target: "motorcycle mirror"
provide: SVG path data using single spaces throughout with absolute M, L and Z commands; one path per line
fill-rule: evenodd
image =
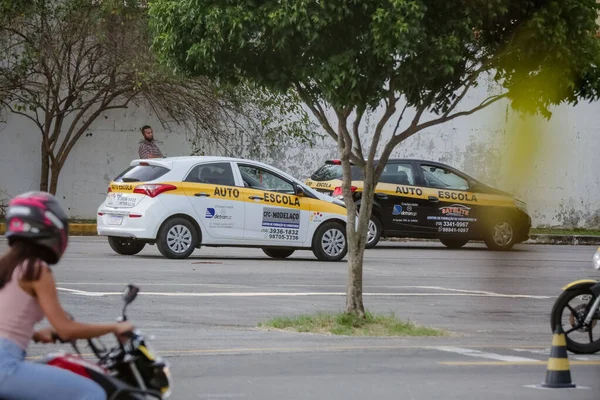
M 132 302 L 133 302 L 137 295 L 139 291 L 139 288 L 131 284 L 129 284 L 126 288 L 123 294 L 123 301 L 124 301 L 126 305 L 128 305 Z

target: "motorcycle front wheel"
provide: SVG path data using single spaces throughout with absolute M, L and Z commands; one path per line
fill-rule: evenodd
M 559 323 L 565 333 L 567 350 L 577 354 L 592 354 L 600 351 L 600 329 L 595 329 L 599 319 L 598 310 L 596 310 L 593 318 L 589 324 L 585 324 L 584 320 L 590 308 L 594 304 L 595 297 L 588 287 L 584 287 L 571 290 L 564 291 L 557 299 L 552 309 L 551 316 L 551 326 L 553 333 Z

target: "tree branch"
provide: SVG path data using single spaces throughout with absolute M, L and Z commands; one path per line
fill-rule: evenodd
M 366 104 L 362 104 L 356 108 L 356 117 L 354 121 L 352 131 L 353 137 L 355 144 L 355 148 L 357 157 L 364 160 L 364 157 L 362 145 L 359 132 L 359 127 L 367 107 L 366 108 Z
M 368 162 L 372 162 L 375 157 L 383 129 L 385 125 L 393 115 L 396 111 L 396 104 L 398 99 L 394 97 L 392 92 L 389 97 L 389 103 L 387 103 L 385 112 L 380 120 L 377 125 L 372 139 L 371 146 L 368 157 Z
M 306 89 L 302 88 L 299 83 L 294 83 L 296 89 L 300 97 L 320 123 L 329 135 L 337 142 L 338 140 L 338 135 L 335 131 L 331 126 L 322 108 L 318 102 L 313 100 Z
M 396 136 L 397 131 L 403 118 L 405 112 L 408 107 L 408 101 L 407 101 L 398 119 L 395 127 L 392 134 L 392 137 Z
M 508 93 L 505 93 L 500 95 L 491 96 L 486 99 L 476 107 L 470 110 L 466 111 L 458 112 L 451 115 L 445 115 L 439 118 L 432 120 L 426 122 L 415 127 L 417 128 L 415 133 L 426 128 L 446 122 L 462 116 L 470 115 L 485 108 L 494 103 L 502 99 L 507 97 Z

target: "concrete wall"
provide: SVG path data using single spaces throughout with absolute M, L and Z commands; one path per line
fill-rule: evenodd
M 538 118 L 521 121 L 511 112 L 506 103 L 500 103 L 474 115 L 455 120 L 420 133 L 401 144 L 392 155 L 399 157 L 416 157 L 448 163 L 491 185 L 513 192 L 527 202 L 536 226 L 600 227 L 600 179 L 596 171 L 595 156 L 600 149 L 600 137 L 596 134 L 600 120 L 600 104 L 582 104 L 575 107 L 559 107 L 549 122 Z M 95 213 L 106 192 L 108 182 L 126 167 L 132 159 L 137 157 L 137 148 L 141 135 L 138 127 L 147 123 L 153 126 L 161 148 L 166 155 L 189 155 L 192 151 L 188 135 L 182 131 L 163 131 L 158 122 L 146 110 L 133 108 L 128 110 L 109 113 L 95 123 L 72 151 L 60 177 L 58 194 L 72 217 L 95 218 Z M 40 137 L 28 121 L 22 117 L 8 116 L 6 124 L 0 126 L 0 189 L 12 195 L 38 187 L 40 163 L 39 157 Z M 333 140 L 328 138 L 318 141 L 311 151 L 298 144 L 281 144 L 270 150 L 265 149 L 259 158 L 301 178 L 308 177 L 327 157 L 336 157 L 337 147 Z M 488 89 L 482 86 L 467 101 L 463 108 L 476 104 L 488 95 Z M 375 117 L 363 128 L 366 138 L 376 121 Z M 386 128 L 385 135 L 389 136 L 395 124 L 395 119 Z M 250 155 L 240 150 L 241 157 Z

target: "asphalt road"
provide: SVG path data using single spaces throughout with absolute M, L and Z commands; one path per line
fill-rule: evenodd
M 393 314 L 406 320 L 451 331 L 453 336 L 441 338 L 357 338 L 269 331 L 257 328 L 257 324 L 272 317 L 343 310 L 347 263 L 318 262 L 309 251 L 298 252 L 286 261 L 269 260 L 259 249 L 200 249 L 189 260 L 175 261 L 162 258 L 154 247 L 147 247 L 139 256 L 127 257 L 115 255 L 103 238 L 73 238 L 64 262 L 54 269 L 62 303 L 77 319 L 92 322 L 114 320 L 120 313 L 120 293 L 127 282 L 139 285 L 142 291 L 127 315 L 145 332 L 156 336 L 152 345 L 171 362 L 175 380 L 174 399 L 361 399 L 367 397 L 382 399 L 463 399 L 468 397 L 498 399 L 598 399 L 600 355 L 570 356 L 572 380 L 579 388 L 546 390 L 530 387 L 544 381 L 552 337 L 549 326 L 549 311 L 562 286 L 572 280 L 598 276 L 590 264 L 595 247 L 523 245 L 508 253 L 491 252 L 476 244 L 454 251 L 429 243 L 386 243 L 366 252 L 364 268 L 364 300 L 368 311 Z M 34 357 L 57 347 L 32 345 L 29 355 Z M 0 250 L 4 250 L 6 242 L 0 241 Z

